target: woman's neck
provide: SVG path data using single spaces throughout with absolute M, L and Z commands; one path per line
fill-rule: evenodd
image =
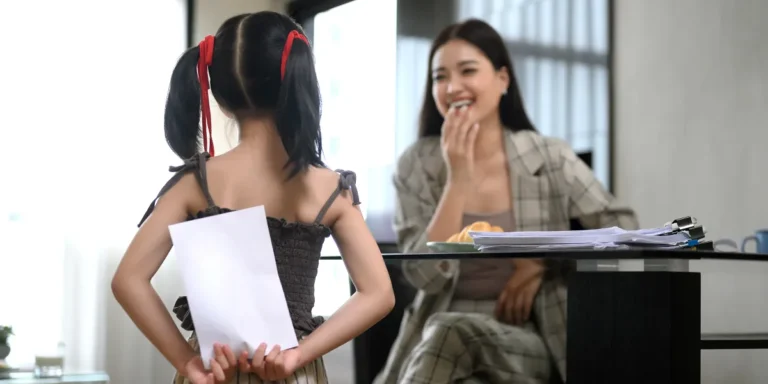
M 491 158 L 499 153 L 504 151 L 504 135 L 505 129 L 503 126 L 497 113 L 491 113 L 492 118 L 487 118 L 480 122 L 479 131 L 475 143 L 475 161 L 482 162 Z

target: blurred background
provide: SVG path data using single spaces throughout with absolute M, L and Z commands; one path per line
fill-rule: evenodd
M 323 137 L 327 164 L 356 171 L 367 222 L 382 246 L 394 242 L 391 224 L 395 201 L 390 179 L 397 158 L 416 138 L 416 121 L 424 90 L 430 41 L 448 23 L 474 17 L 486 20 L 503 35 L 512 56 L 528 112 L 540 132 L 565 139 L 577 152 L 590 156 L 596 175 L 612 192 L 635 208 L 644 228 L 692 214 L 708 226 L 708 237 L 739 239 L 758 228 L 768 228 L 768 182 L 764 176 L 767 163 L 768 46 L 760 41 L 767 31 L 768 2 L 760 0 L 366 0 L 101 0 L 33 1 L 9 0 L 0 2 L 0 35 L 5 37 L 0 61 L 3 89 L 0 104 L 3 156 L 0 190 L 0 324 L 15 327 L 9 365 L 30 368 L 36 355 L 54 350 L 63 341 L 67 371 L 108 372 L 112 383 L 166 383 L 174 375 L 171 367 L 142 336 L 113 299 L 108 284 L 144 210 L 169 176 L 166 166 L 181 163 L 166 146 L 161 124 L 169 77 L 179 55 L 235 14 L 265 10 L 287 12 L 303 25 L 314 46 L 323 100 Z M 768 268 L 759 263 L 729 263 L 725 261 L 695 265 L 702 272 L 702 332 L 766 332 Z M 768 383 L 765 351 L 720 351 L 702 353 L 703 383 Z M 329 315 L 350 296 L 346 272 L 341 262 L 323 261 L 318 277 L 316 314 Z M 354 383 L 353 348 L 348 344 L 326 357 L 332 383 Z M 182 291 L 174 260 L 171 256 L 153 282 L 169 307 Z M 230 122 L 213 107 L 216 149 L 234 144 Z M 339 254 L 332 241 L 327 241 L 324 254 Z

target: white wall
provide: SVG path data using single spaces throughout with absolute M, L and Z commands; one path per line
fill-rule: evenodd
M 227 19 L 238 14 L 269 10 L 281 12 L 285 10 L 288 0 L 197 0 L 195 3 L 194 26 L 193 30 L 195 41 L 202 40 L 207 34 L 214 34 L 223 22 Z
M 197 0 L 195 3 L 193 33 L 193 43 L 199 42 L 207 35 L 214 35 L 223 22 L 229 18 L 241 14 L 268 10 L 280 12 L 285 11 L 288 0 Z M 234 123 L 224 116 L 216 105 L 215 99 L 210 96 L 214 143 L 217 155 L 224 153 L 237 143 L 237 131 Z
M 636 207 L 642 226 L 654 226 L 683 215 L 694 215 L 706 226 L 712 239 L 727 237 L 739 240 L 757 228 L 768 228 L 768 181 L 765 177 L 768 166 L 768 128 L 768 45 L 762 41 L 768 30 L 768 24 L 762 24 L 768 14 L 768 0 L 616 0 L 615 29 L 616 122 L 615 151 L 615 177 L 618 196 Z M 767 265 L 757 263 L 703 262 L 696 266 L 703 272 L 702 305 L 702 332 L 768 332 Z M 703 383 L 768 383 L 768 352 L 758 351 L 702 352 Z
M 227 19 L 238 14 L 268 10 L 284 12 L 287 4 L 287 0 L 199 0 L 196 2 L 194 32 L 195 42 L 202 40 L 207 34 L 214 34 L 223 22 Z M 354 377 L 352 351 L 351 342 L 328 354 L 324 358 L 329 379 L 333 383 L 344 384 L 353 383 Z M 218 108 L 214 107 L 215 101 L 211 96 L 212 108 L 213 134 L 217 156 L 229 149 L 235 144 L 237 139 L 235 126 L 229 119 L 224 116 Z

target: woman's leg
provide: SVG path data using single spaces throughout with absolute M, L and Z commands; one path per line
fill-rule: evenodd
M 487 314 L 469 313 L 445 312 L 432 315 L 425 325 L 421 341 L 409 357 L 397 383 L 432 384 L 461 382 L 471 378 L 481 379 L 485 382 L 511 384 L 543 384 L 548 382 L 551 368 L 547 349 L 543 341 L 530 324 L 523 328 L 500 323 Z
M 535 299 L 532 317 L 537 328 L 545 335 L 544 341 L 548 348 L 562 381 L 565 382 L 566 366 L 567 314 L 567 288 L 563 280 L 557 279 L 556 280 L 544 281 Z
M 486 382 L 476 377 L 468 377 L 470 378 L 462 379 L 461 379 L 455 382 L 458 384 L 486 384 Z

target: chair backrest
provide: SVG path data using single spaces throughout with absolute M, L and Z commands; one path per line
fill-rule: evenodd
M 592 168 L 592 151 L 582 152 L 576 154 L 588 167 Z M 570 219 L 570 230 L 581 230 L 585 229 L 581 223 L 578 219 Z
M 581 152 L 577 153 L 577 156 L 591 169 L 593 168 L 592 163 L 593 155 L 592 151 L 584 151 L 586 152 Z

